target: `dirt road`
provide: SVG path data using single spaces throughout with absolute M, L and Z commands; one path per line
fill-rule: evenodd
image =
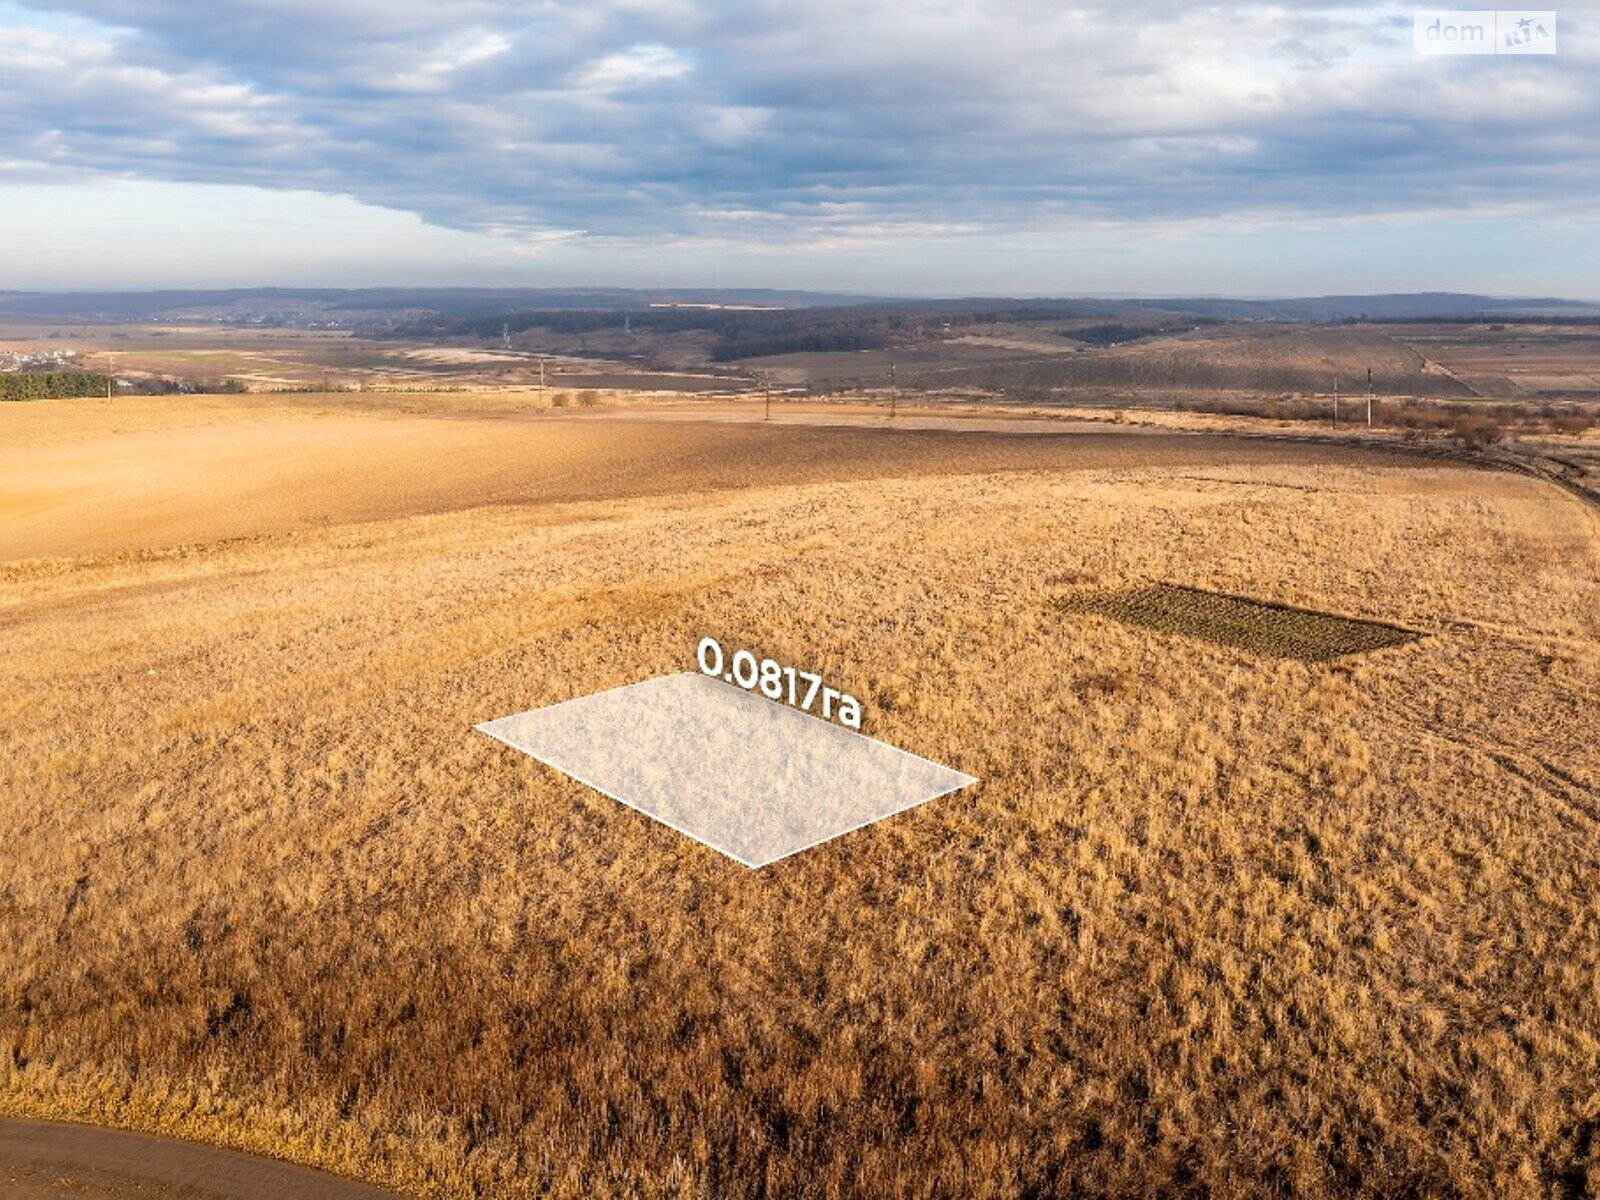
M 18 1120 L 0 1120 L 0 1192 L 9 1200 L 279 1200 L 393 1200 L 393 1194 L 321 1172 L 273 1160 L 176 1140 L 85 1126 Z

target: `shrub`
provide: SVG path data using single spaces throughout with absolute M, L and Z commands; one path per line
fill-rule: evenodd
M 1597 421 L 1595 414 L 1578 411 L 1557 414 L 1549 418 L 1549 427 L 1554 432 L 1578 436 L 1596 425 Z
M 199 392 L 209 394 L 241 394 L 249 392 L 248 385 L 242 380 L 234 378 L 223 378 L 221 379 L 210 379 L 198 381 L 194 389 Z
M 102 373 L 79 371 L 55 371 L 41 372 L 25 371 L 0 374 L 0 400 L 20 400 L 50 398 L 103 397 L 108 394 L 109 377 Z
M 1484 414 L 1461 414 L 1454 417 L 1450 429 L 1450 436 L 1469 448 L 1481 449 L 1500 441 L 1504 436 L 1504 430 L 1497 418 Z

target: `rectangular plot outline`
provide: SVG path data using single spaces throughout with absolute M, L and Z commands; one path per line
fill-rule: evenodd
M 677 672 L 575 697 L 528 711 L 539 712 L 590 699 L 596 696 L 638 688 L 664 679 L 684 677 L 707 680 L 741 695 L 751 697 L 787 710 L 853 738 L 858 738 L 953 775 L 959 780 L 946 788 L 878 814 L 807 844 L 759 862 L 752 862 L 696 833 L 592 782 L 569 768 L 518 745 L 490 727 L 525 713 L 518 713 L 476 724 L 472 728 L 549 768 L 621 805 L 702 845 L 750 870 L 759 870 L 978 783 L 978 778 L 901 748 L 831 722 L 812 714 L 699 672 Z

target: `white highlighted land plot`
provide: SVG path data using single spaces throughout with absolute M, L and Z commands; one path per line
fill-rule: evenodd
M 749 867 L 759 867 L 976 782 L 974 778 L 705 675 L 686 673 L 657 678 L 481 724 L 480 730 Z

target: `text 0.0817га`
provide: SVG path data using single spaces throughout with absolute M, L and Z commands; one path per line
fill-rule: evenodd
M 698 644 L 697 659 L 700 670 L 706 675 L 721 679 L 808 712 L 816 711 L 825 719 L 837 719 L 843 726 L 860 731 L 862 712 L 860 702 L 854 697 L 823 685 L 819 675 L 783 666 L 770 659 L 758 658 L 748 650 L 738 650 L 728 661 L 720 643 L 713 637 L 706 637 Z

